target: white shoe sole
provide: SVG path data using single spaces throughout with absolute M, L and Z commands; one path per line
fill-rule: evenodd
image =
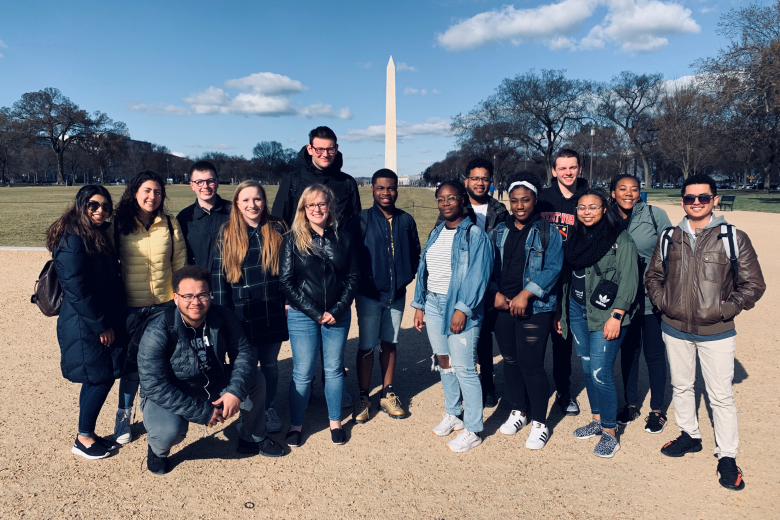
M 546 443 L 539 445 L 530 445 L 526 442 L 525 446 L 527 449 L 534 450 L 539 450 L 543 449 L 546 445 Z
M 519 427 L 521 428 L 514 429 L 514 426 L 510 427 L 514 430 L 512 431 L 505 430 L 504 431 L 503 426 L 499 428 L 499 432 L 505 435 L 509 435 L 509 436 L 517 434 L 525 425 L 526 424 L 524 424 Z
M 89 455 L 74 446 L 73 446 L 71 450 L 72 453 L 87 459 L 94 460 L 100 459 L 108 457 L 111 453 L 107 453 L 103 455 L 97 456 Z
M 482 441 L 480 438 L 479 442 L 472 443 L 467 446 L 460 446 L 456 448 L 451 447 L 449 443 L 447 444 L 447 448 L 451 451 L 457 453 L 461 453 L 466 452 L 480 445 L 481 445 Z
M 601 455 L 594 452 L 593 455 L 594 455 L 601 458 L 613 458 L 616 453 L 620 450 L 620 444 L 618 443 L 616 447 L 611 454 L 605 455 Z
M 651 434 L 658 434 L 662 433 L 665 428 L 667 423 L 668 423 L 668 420 L 666 424 L 665 422 L 662 426 L 660 430 L 656 431 L 652 431 L 646 428 L 645 427 L 645 431 Z
M 124 445 L 130 443 L 132 440 L 132 435 L 131 433 L 127 433 L 114 438 L 117 444 Z

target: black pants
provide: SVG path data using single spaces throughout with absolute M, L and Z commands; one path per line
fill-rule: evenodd
M 624 385 L 624 397 L 628 406 L 640 406 L 638 399 L 638 378 L 640 362 L 640 351 L 644 351 L 644 355 L 648 370 L 651 397 L 649 406 L 654 410 L 662 410 L 666 385 L 667 367 L 665 345 L 663 341 L 660 316 L 654 315 L 638 315 L 631 321 L 621 346 L 621 366 Z
M 483 392 L 490 391 L 494 391 L 493 374 L 494 376 L 493 357 L 493 335 L 497 312 L 492 309 L 487 311 L 486 309 L 477 344 L 477 358 L 480 369 L 480 380 Z
M 541 313 L 521 318 L 514 317 L 508 312 L 498 312 L 495 324 L 495 334 L 504 363 L 504 373 L 507 392 L 514 409 L 526 413 L 532 420 L 542 423 L 546 423 L 549 388 L 548 380 L 544 365 L 548 333 L 552 322 L 553 312 Z M 530 404 L 530 413 L 527 412 Z
M 556 387 L 556 391 L 561 395 L 570 395 L 570 381 L 572 369 L 571 361 L 572 351 L 572 335 L 570 332 L 566 340 L 551 327 L 550 336 L 552 341 L 553 365 L 553 378 Z

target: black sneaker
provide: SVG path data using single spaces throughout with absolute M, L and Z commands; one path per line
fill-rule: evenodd
M 110 451 L 101 443 L 96 440 L 90 446 L 86 446 L 79 441 L 78 437 L 76 437 L 74 444 L 71 450 L 72 453 L 91 460 L 100 459 L 110 456 Z
M 579 415 L 580 412 L 579 403 L 568 394 L 560 394 L 556 392 L 556 401 L 561 410 L 564 414 L 568 416 L 574 416 Z
M 483 391 L 483 408 L 492 408 L 496 407 L 498 403 L 495 393 L 495 388 L 487 391 Z
M 645 431 L 646 431 L 652 434 L 656 434 L 661 433 L 664 429 L 667 423 L 667 418 L 664 413 L 654 412 L 650 412 L 649 416 L 646 418 L 646 422 Z
M 286 435 L 285 440 L 286 444 L 291 447 L 300 447 L 302 444 L 302 431 L 296 431 L 290 430 Z
M 237 453 L 248 455 L 257 455 L 259 454 L 268 457 L 280 457 L 284 455 L 284 451 L 283 447 L 269 437 L 265 437 L 262 441 L 258 442 L 247 441 L 239 438 L 237 448 Z
M 161 475 L 167 473 L 169 470 L 169 464 L 168 457 L 160 457 L 155 454 L 150 446 L 148 444 L 147 464 L 147 468 L 151 473 Z
M 108 451 L 113 451 L 118 449 L 121 446 L 112 439 L 103 437 L 95 435 L 94 438 L 95 440 L 105 446 Z
M 347 437 L 345 431 L 341 428 L 331 429 L 332 442 L 337 445 L 342 445 L 347 443 Z
M 681 457 L 688 453 L 700 452 L 702 449 L 702 444 L 701 439 L 694 439 L 690 437 L 690 435 L 683 431 L 677 439 L 669 442 L 662 447 L 661 452 L 663 454 L 670 457 Z
M 720 473 L 719 483 L 724 487 L 731 490 L 741 490 L 745 487 L 745 483 L 742 477 L 742 471 L 736 464 L 735 459 L 731 457 L 723 457 L 718 460 L 717 473 Z
M 630 406 L 625 406 L 617 415 L 617 423 L 624 426 L 632 422 L 636 419 L 641 415 L 638 408 Z

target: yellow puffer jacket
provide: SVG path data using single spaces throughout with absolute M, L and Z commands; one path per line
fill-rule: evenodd
M 173 299 L 172 273 L 186 265 L 186 246 L 182 231 L 176 218 L 170 218 L 174 233 L 173 240 L 171 238 L 166 217 L 158 215 L 148 230 L 137 218 L 135 231 L 127 235 L 119 233 L 121 265 L 128 307 L 144 307 L 167 302 Z M 113 222 L 108 230 L 108 235 L 113 242 L 114 236 Z M 171 247 L 173 247 L 173 264 L 171 267 Z

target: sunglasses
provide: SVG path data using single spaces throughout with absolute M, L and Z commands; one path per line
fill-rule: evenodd
M 682 198 L 684 205 L 692 205 L 696 202 L 697 198 L 701 204 L 709 204 L 713 198 L 713 195 L 707 194 L 702 194 L 698 195 L 684 195 Z
M 96 201 L 88 201 L 86 206 L 88 210 L 92 212 L 96 212 L 101 207 L 105 212 L 110 213 L 112 212 L 112 205 L 109 203 L 100 203 Z

